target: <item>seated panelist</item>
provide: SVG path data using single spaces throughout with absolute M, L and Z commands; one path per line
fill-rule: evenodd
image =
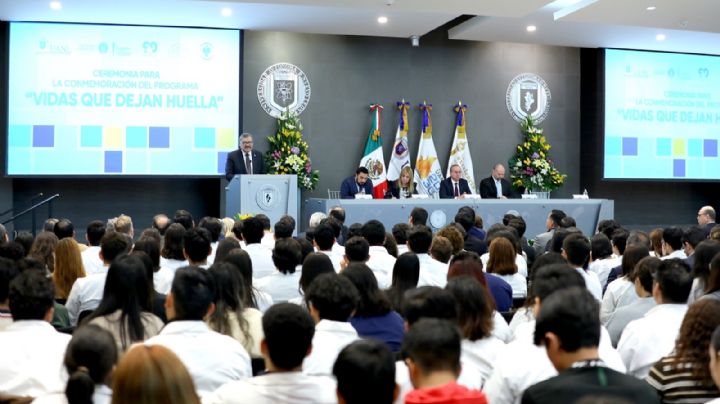
M 413 182 L 414 176 L 413 170 L 408 164 L 401 169 L 399 178 L 397 180 L 388 182 L 388 189 L 384 197 L 386 199 L 401 199 L 410 198 L 414 194 L 418 193 L 415 187 L 415 183 Z
M 356 174 L 345 179 L 342 183 L 340 189 L 340 197 L 343 199 L 354 199 L 356 194 L 362 194 L 373 195 L 373 186 L 372 182 L 369 178 L 369 173 L 366 167 L 357 167 Z
M 450 177 L 441 181 L 439 191 L 439 197 L 442 199 L 462 199 L 467 194 L 473 194 L 466 179 L 461 178 L 462 170 L 460 166 L 455 164 L 450 167 Z

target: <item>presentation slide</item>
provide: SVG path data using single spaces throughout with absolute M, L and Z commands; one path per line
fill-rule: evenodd
M 718 155 L 718 143 L 720 139 L 720 57 L 712 56 L 608 49 L 605 53 L 605 125 L 604 178 L 610 179 L 720 180 L 720 159 Z
M 16 176 L 111 175 L 150 176 L 154 175 L 213 176 L 223 173 L 227 153 L 237 148 L 239 119 L 240 59 L 240 30 L 231 30 L 133 26 L 36 23 L 10 23 L 9 49 L 7 174 Z

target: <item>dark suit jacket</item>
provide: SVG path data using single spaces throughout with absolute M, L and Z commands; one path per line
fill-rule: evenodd
M 600 367 L 589 367 L 585 368 L 575 368 L 568 369 L 554 377 L 529 387 L 522 395 L 522 404 L 559 403 L 575 403 L 584 398 L 592 398 L 591 402 L 604 402 L 641 403 L 645 404 L 660 403 L 660 398 L 656 391 L 645 381 L 618 372 L 608 368 Z
M 225 174 L 228 181 L 230 181 L 234 175 L 241 174 L 247 174 L 244 159 L 244 153 L 238 149 L 228 154 L 226 163 Z M 251 153 L 253 174 L 266 174 L 266 170 L 263 155 L 257 150 L 253 149 Z
M 467 251 L 472 251 L 476 253 L 481 256 L 489 251 L 485 241 L 475 237 L 469 235 L 465 238 L 464 243 L 464 249 Z
M 480 192 L 481 198 L 486 199 L 493 199 L 497 198 L 497 190 L 494 179 L 490 175 L 490 177 L 483 179 L 480 184 Z M 508 198 L 512 198 L 513 196 L 510 183 L 505 179 L 501 179 L 502 189 L 502 195 Z
M 388 184 L 388 189 L 386 192 L 385 197 L 386 199 L 395 198 L 399 198 L 400 193 L 400 189 L 398 185 L 397 186 L 397 181 L 389 181 Z M 414 187 L 412 194 L 418 194 L 416 187 Z
M 609 272 L 607 280 L 605 285 L 603 285 L 603 294 L 604 294 L 606 290 L 608 285 L 622 275 L 622 266 L 620 265 L 611 269 L 611 271 Z
M 439 198 L 444 199 L 450 199 L 454 198 L 454 189 L 453 184 L 451 178 L 447 178 L 440 182 L 439 194 Z M 458 187 L 460 195 L 466 194 L 472 194 L 472 189 L 471 191 L 468 182 L 464 179 L 460 178 Z
M 353 199 L 358 192 L 357 184 L 355 178 L 355 174 L 345 179 L 342 183 L 340 189 L 340 197 L 343 199 Z M 373 185 L 371 180 L 367 179 L 366 183 L 362 187 L 367 195 L 373 195 Z

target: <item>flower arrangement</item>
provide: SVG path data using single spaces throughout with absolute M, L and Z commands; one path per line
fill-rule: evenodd
M 547 192 L 555 190 L 561 187 L 566 179 L 566 175 L 560 173 L 554 166 L 553 160 L 549 158 L 549 152 L 551 148 L 543 134 L 543 129 L 537 127 L 529 114 L 521 124 L 521 128 L 524 138 L 523 143 L 517 145 L 516 152 L 509 162 L 509 166 L 511 173 L 511 183 L 518 188 L 522 187 L 528 191 L 540 191 Z
M 311 161 L 308 154 L 309 145 L 302 139 L 302 133 L 303 127 L 296 113 L 291 113 L 288 109 L 280 115 L 277 120 L 278 124 L 278 129 L 275 135 L 267 137 L 270 145 L 266 160 L 267 161 L 270 174 L 296 174 L 299 187 L 306 190 L 313 190 L 317 185 L 319 178 L 319 173 L 317 170 L 313 171 Z
M 254 217 L 254 214 L 250 213 L 236 213 L 234 217 L 234 219 L 238 221 L 242 221 L 249 218 Z

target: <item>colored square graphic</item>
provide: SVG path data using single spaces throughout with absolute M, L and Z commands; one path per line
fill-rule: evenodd
M 122 151 L 104 151 L 104 173 L 122 173 Z
M 673 177 L 681 177 L 681 178 L 686 176 L 686 173 L 685 160 L 681 159 L 674 159 L 673 162 Z
M 656 156 L 672 156 L 672 140 L 668 138 L 658 138 L 656 145 Z
M 33 128 L 33 141 L 32 143 L 33 147 L 54 147 L 54 126 L 50 125 L 34 125 Z
M 605 154 L 608 156 L 618 156 L 622 155 L 622 139 L 619 137 L 607 137 L 605 145 Z
M 107 149 L 121 149 L 123 145 L 123 129 L 119 127 L 105 127 L 103 135 L 103 147 Z
M 100 126 L 81 126 L 80 141 L 80 147 L 102 147 L 103 138 L 102 127 Z
M 237 148 L 237 140 L 235 130 L 231 128 L 219 128 L 216 133 L 217 141 L 217 148 L 222 149 L 233 149 Z
M 622 156 L 638 156 L 638 138 L 622 138 Z
M 672 153 L 673 157 L 682 157 L 686 156 L 687 152 L 687 147 L 685 139 L 673 139 L 672 146 Z
M 147 129 L 146 127 L 130 126 L 126 128 L 126 140 L 125 140 L 127 148 L 147 148 L 148 142 Z
M 688 157 L 702 157 L 703 148 L 702 141 L 699 139 L 689 139 L 687 143 L 688 151 L 687 149 Z
M 194 133 L 194 148 L 215 148 L 215 128 L 195 128 Z
M 10 125 L 8 134 L 9 138 L 8 147 L 32 147 L 32 127 L 29 125 Z
M 703 143 L 703 152 L 704 157 L 718 157 L 718 141 L 715 139 L 705 139 Z
M 227 159 L 227 155 L 230 153 L 223 151 L 221 151 L 217 153 L 217 170 L 218 174 L 224 174 L 225 172 L 225 167 Z
M 169 127 L 149 127 L 149 148 L 169 148 Z

